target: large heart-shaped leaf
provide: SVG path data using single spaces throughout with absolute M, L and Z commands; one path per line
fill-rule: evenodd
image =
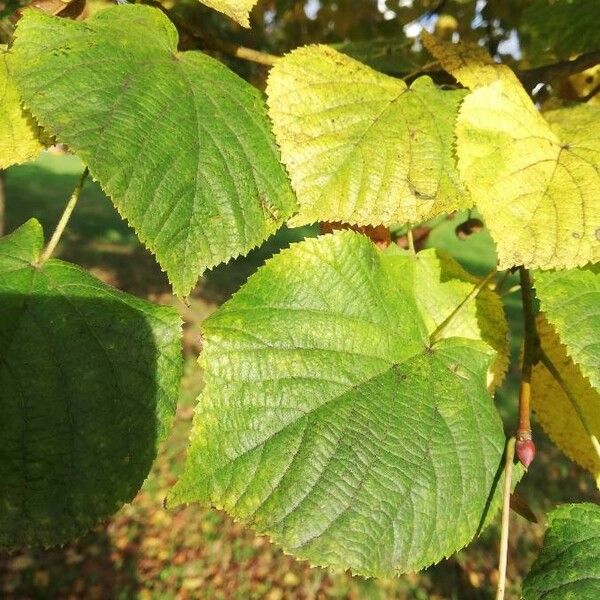
M 21 101 L 10 71 L 10 54 L 0 49 L 0 169 L 32 159 L 42 150 L 43 146 L 39 139 L 39 128 L 31 116 L 22 108 Z
M 205 389 L 197 407 L 185 473 L 172 492 L 171 502 L 197 501 L 223 508 L 270 536 L 288 551 L 315 564 L 379 576 L 419 569 L 443 558 L 468 543 L 498 506 L 497 487 L 504 446 L 503 427 L 486 388 L 486 375 L 494 352 L 482 341 L 454 337 L 441 339 L 432 345 L 413 290 L 417 258 L 404 254 L 380 252 L 366 237 L 347 230 L 298 243 L 269 261 L 232 298 L 204 323 L 205 343 L 201 359 L 205 372 Z
M 596 389 L 600 391 L 600 265 L 593 265 L 586 268 L 555 272 L 536 272 L 535 277 L 535 289 L 543 311 L 556 330 L 569 355 Z
M 31 220 L 0 243 L 0 547 L 61 543 L 85 531 L 134 497 L 149 471 L 160 439 L 165 435 L 174 413 L 182 368 L 179 317 L 173 309 L 152 304 L 114 290 L 75 265 L 56 260 L 36 265 L 43 241 L 39 222 Z
M 516 77 L 506 66 L 495 64 L 481 49 L 463 45 L 444 44 L 426 37 L 426 43 L 445 68 L 464 84 L 473 90 L 462 103 L 456 125 L 458 164 L 461 175 L 476 202 L 497 245 L 500 269 L 521 265 L 534 268 L 572 268 L 600 260 L 600 195 L 596 192 L 600 187 L 600 106 L 585 105 L 557 110 L 542 116 L 532 102 Z
M 541 554 L 534 563 L 523 584 L 523 600 L 591 600 L 600 597 L 600 507 L 590 503 L 561 505 L 547 515 L 549 527 L 546 533 Z
M 338 221 L 366 225 L 417 222 L 441 213 L 470 206 L 471 202 L 459 180 L 452 149 L 454 124 L 459 104 L 465 91 L 444 91 L 436 87 L 428 77 L 420 77 L 409 87 L 401 80 L 377 73 L 365 65 L 326 46 L 308 46 L 294 51 L 276 63 L 269 76 L 267 89 L 269 113 L 273 121 L 275 135 L 299 200 L 300 212 L 290 221 L 296 225 L 322 221 Z
M 104 9 L 85 22 L 70 21 L 28 10 L 19 23 L 13 48 L 15 77 L 25 103 L 46 129 L 79 154 L 122 214 L 165 269 L 178 296 L 187 294 L 203 270 L 250 250 L 277 229 L 294 210 L 295 202 L 274 144 L 260 93 L 216 60 L 198 52 L 177 52 L 177 31 L 161 11 L 137 4 Z

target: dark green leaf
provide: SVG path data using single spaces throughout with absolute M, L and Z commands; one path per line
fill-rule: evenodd
M 41 266 L 36 265 L 43 242 L 41 226 L 33 219 L 0 242 L 0 547 L 61 543 L 81 533 L 115 511 L 134 497 L 149 471 L 160 439 L 164 436 L 173 417 L 182 369 L 179 316 L 173 309 L 152 304 L 120 292 L 100 282 L 79 267 L 54 259 Z

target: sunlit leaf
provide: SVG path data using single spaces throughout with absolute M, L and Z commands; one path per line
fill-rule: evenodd
M 501 465 L 505 439 L 501 422 L 486 388 L 487 372 L 495 352 L 482 341 L 457 337 L 442 338 L 431 346 L 427 325 L 415 300 L 416 258 L 406 253 L 382 253 L 366 237 L 347 230 L 298 243 L 270 260 L 226 303 L 203 324 L 205 344 L 200 360 L 205 369 L 205 388 L 196 410 L 186 471 L 170 496 L 173 503 L 196 501 L 222 508 L 278 542 L 285 550 L 313 563 L 378 577 L 418 569 L 442 559 L 468 543 L 498 508 Z
M 600 391 L 600 265 L 594 265 L 587 268 L 556 272 L 539 272 L 535 274 L 535 282 L 536 294 L 547 317 L 556 330 L 569 355 L 596 389 Z
M 455 311 L 477 286 L 480 280 L 466 272 L 451 256 L 439 250 L 429 249 L 419 252 L 415 263 L 414 292 L 421 314 L 427 327 L 428 334 L 433 334 Z M 490 366 L 488 377 L 488 384 L 491 390 L 497 388 L 503 381 L 509 363 L 508 329 L 501 298 L 493 290 L 483 287 L 475 298 L 466 304 L 443 330 L 441 337 L 458 337 L 485 341 L 496 351 L 496 355 Z
M 257 0 L 201 0 L 201 3 L 223 13 L 244 27 L 250 27 L 249 16 L 251 10 L 257 2 Z
M 377 73 L 368 67 L 326 46 L 307 46 L 294 51 L 276 63 L 270 74 L 267 89 L 269 113 L 273 121 L 275 135 L 300 203 L 300 211 L 290 222 L 296 225 L 324 221 L 338 221 L 364 225 L 417 222 L 438 214 L 471 205 L 470 198 L 460 184 L 452 149 L 454 124 L 459 103 L 464 96 L 464 91 L 444 91 L 436 87 L 428 77 L 420 77 L 409 87 L 401 80 Z
M 438 41 L 427 44 L 445 68 L 465 85 L 473 89 L 461 105 L 456 127 L 458 163 L 460 173 L 477 204 L 497 245 L 500 269 L 521 265 L 534 268 L 572 268 L 600 260 L 600 156 L 600 107 L 585 105 L 557 110 L 546 115 L 547 120 L 540 114 L 514 75 L 507 67 L 493 63 L 483 50 L 466 45 L 445 44 Z
M 198 52 L 177 52 L 177 30 L 161 11 L 142 5 L 125 5 L 102 10 L 81 23 L 28 10 L 19 23 L 13 48 L 16 79 L 25 102 L 42 124 L 79 155 L 147 247 L 155 253 L 178 295 L 186 295 L 205 269 L 249 251 L 276 230 L 294 210 L 295 202 L 285 172 L 281 166 L 260 93 L 216 60 Z
M 42 150 L 43 146 L 39 139 L 39 128 L 32 117 L 22 107 L 20 97 L 13 80 L 10 70 L 10 54 L 0 49 L 0 169 L 32 159 Z

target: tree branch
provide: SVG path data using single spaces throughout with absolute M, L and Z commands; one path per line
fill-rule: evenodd
M 516 434 L 516 453 L 521 463 L 528 468 L 535 455 L 535 446 L 533 442 L 530 421 L 530 408 L 531 380 L 533 365 L 538 362 L 540 344 L 536 326 L 533 305 L 533 291 L 529 271 L 523 267 L 519 268 L 523 308 L 524 330 L 524 344 L 519 395 L 519 416 Z
M 540 82 L 566 76 L 586 70 L 600 63 L 600 50 L 583 54 L 572 60 L 567 60 L 545 65 L 535 68 L 518 72 L 517 75 L 526 88 L 531 88 Z

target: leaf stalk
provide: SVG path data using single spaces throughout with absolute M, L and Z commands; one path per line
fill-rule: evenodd
M 508 555 L 509 523 L 510 517 L 510 502 L 515 445 L 516 441 L 515 437 L 511 437 L 507 443 L 505 454 L 504 484 L 503 493 L 502 518 L 500 547 L 498 571 L 499 573 L 497 588 L 496 600 L 503 600 L 505 595 L 507 563 Z
M 71 195 L 48 244 L 40 256 L 37 264 L 42 265 L 51 257 L 64 231 L 74 209 L 78 201 L 85 182 L 89 172 L 88 168 L 86 167 L 80 177 L 78 182 Z

